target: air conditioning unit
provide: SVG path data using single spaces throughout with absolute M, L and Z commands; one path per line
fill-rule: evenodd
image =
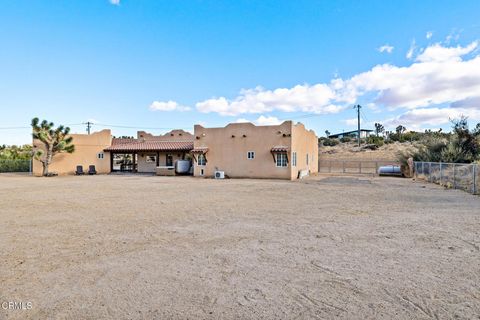
M 225 174 L 224 171 L 215 171 L 214 174 L 215 179 L 223 179 L 225 178 Z

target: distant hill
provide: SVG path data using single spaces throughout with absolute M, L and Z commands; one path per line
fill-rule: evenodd
M 413 150 L 416 148 L 409 142 L 402 143 L 396 142 L 390 144 L 386 144 L 380 147 L 376 150 L 359 150 L 355 143 L 347 142 L 349 143 L 341 143 L 335 146 L 319 146 L 319 160 L 370 160 L 374 161 L 381 160 L 397 160 L 397 155 L 400 151 L 402 152 L 408 150 Z

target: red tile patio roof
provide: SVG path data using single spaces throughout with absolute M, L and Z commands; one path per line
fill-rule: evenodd
M 146 141 L 134 139 L 112 139 L 112 145 L 103 151 L 116 152 L 124 152 L 147 151 L 189 151 L 193 149 L 193 141 Z

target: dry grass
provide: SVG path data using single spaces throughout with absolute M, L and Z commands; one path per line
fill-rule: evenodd
M 384 160 L 395 161 L 397 160 L 397 155 L 399 152 L 403 152 L 407 150 L 412 150 L 413 146 L 411 143 L 401 143 L 397 142 L 390 144 L 386 144 L 382 146 L 377 150 L 370 150 L 356 151 L 356 143 L 341 143 L 335 147 L 323 146 L 319 147 L 319 160 L 331 160 L 370 161 Z
M 221 181 L 171 177 L 114 176 L 40 178 L 0 176 L 0 203 L 1 301 L 32 301 L 33 309 L 26 311 L 0 311 L 0 319 L 307 319 L 315 318 L 412 319 L 478 318 L 480 311 L 480 198 L 460 191 L 444 190 L 438 186 L 391 178 L 317 177 L 297 182 L 262 180 L 229 180 Z

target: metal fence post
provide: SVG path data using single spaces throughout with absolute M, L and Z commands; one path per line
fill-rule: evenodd
M 454 162 L 453 167 L 453 188 L 456 189 L 456 165 Z
M 474 164 L 472 168 L 473 180 L 472 178 L 473 184 L 473 194 L 476 194 L 476 175 L 477 165 Z
M 439 163 L 440 169 L 439 167 L 440 172 L 439 183 L 442 187 L 443 183 L 442 185 L 443 178 L 443 175 L 442 162 Z
M 432 172 L 432 164 L 430 161 L 428 164 L 428 181 L 431 182 L 433 181 Z

